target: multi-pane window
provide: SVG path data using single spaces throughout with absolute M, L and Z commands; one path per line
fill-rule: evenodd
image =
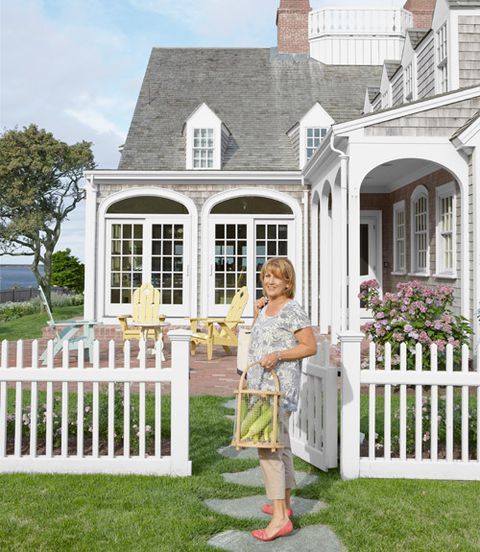
M 217 223 L 215 226 L 215 304 L 229 304 L 239 288 L 246 285 L 247 275 L 247 224 L 231 224 Z
M 284 257 L 288 255 L 288 228 L 287 224 L 271 223 L 272 224 L 256 223 L 256 264 L 256 298 L 260 297 L 264 294 L 260 276 L 261 269 L 268 258 L 277 257 Z
M 111 235 L 111 274 L 110 299 L 112 304 L 130 304 L 132 296 L 133 290 L 142 284 L 143 226 L 140 224 L 128 224 L 113 224 Z
M 213 168 L 214 164 L 214 130 L 210 128 L 199 128 L 194 129 L 193 150 L 193 169 L 206 169 Z
M 453 185 L 447 185 L 437 189 L 437 274 L 443 274 L 448 273 L 453 274 L 455 271 L 455 256 L 454 252 L 455 244 L 455 191 Z
M 413 196 L 412 201 L 412 273 L 426 274 L 429 272 L 428 261 L 428 234 L 429 230 L 428 223 L 428 196 L 426 192 L 421 191 Z
M 386 108 L 390 107 L 390 92 L 388 88 L 381 94 L 381 106 L 382 108 Z
M 447 23 L 444 23 L 436 33 L 436 53 L 437 59 L 438 81 L 438 92 L 448 92 L 448 65 L 447 42 Z
M 394 226 L 394 272 L 398 273 L 402 273 L 406 272 L 406 226 L 405 207 L 405 203 L 403 200 L 402 202 L 396 203 L 393 208 Z
M 404 73 L 405 93 L 405 100 L 408 101 L 413 99 L 413 64 L 411 63 L 406 66 Z
M 152 224 L 152 258 L 151 256 L 152 267 L 151 277 L 152 285 L 160 291 L 161 295 L 161 303 L 165 305 L 174 304 L 183 304 L 184 270 L 184 226 L 181 224 Z
M 309 161 L 325 137 L 327 132 L 326 128 L 311 127 L 306 129 L 306 155 L 307 161 Z

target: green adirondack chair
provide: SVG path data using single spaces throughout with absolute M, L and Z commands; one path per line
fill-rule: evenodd
M 69 350 L 78 350 L 79 343 L 83 343 L 83 347 L 86 351 L 86 357 L 89 361 L 93 361 L 93 344 L 95 337 L 94 332 L 94 328 L 97 322 L 84 320 L 55 320 L 46 299 L 43 289 L 39 286 L 40 295 L 47 311 L 49 318 L 48 325 L 54 329 L 55 333 L 53 340 L 53 356 L 63 349 L 63 342 L 68 340 L 68 346 Z M 47 362 L 47 348 L 40 357 L 44 366 Z M 77 335 L 80 330 L 83 330 L 82 334 Z

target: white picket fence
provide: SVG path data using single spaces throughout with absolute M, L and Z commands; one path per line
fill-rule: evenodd
M 374 343 L 369 346 L 369 368 L 360 370 L 360 336 L 351 334 L 342 337 L 342 379 L 341 470 L 343 478 L 372 477 L 470 480 L 480 480 L 480 361 L 478 357 L 474 371 L 469 370 L 470 351 L 465 344 L 462 348 L 458 365 L 454 365 L 454 348 L 447 344 L 443 367 L 439 367 L 439 352 L 436 345 L 430 346 L 428 366 L 423 364 L 422 345 L 417 343 L 415 353 L 408 352 L 404 342 L 400 347 L 400 366 L 392 366 L 391 345 L 386 344 L 382 365 L 379 369 Z M 368 445 L 361 448 L 358 437 L 360 429 L 360 402 L 361 386 L 368 386 Z M 416 369 L 407 369 L 407 355 L 413 354 Z M 379 423 L 377 407 L 383 401 L 383 423 Z
M 298 410 L 292 414 L 290 421 L 290 437 L 292 452 L 299 457 L 321 469 L 326 471 L 337 466 L 338 456 L 338 437 L 337 429 L 338 421 L 337 378 L 337 369 L 329 364 L 330 342 L 323 342 L 318 348 L 317 356 L 303 360 L 300 387 L 300 397 Z
M 123 353 L 123 366 L 116 366 L 114 341 L 109 342 L 108 357 L 105 365 L 101 365 L 99 341 L 95 341 L 92 366 L 85 366 L 83 348 L 80 343 L 75 365 L 70 368 L 68 343 L 64 343 L 61 367 L 55 367 L 52 341 L 48 342 L 47 367 L 41 367 L 37 341 L 32 342 L 31 361 L 27 367 L 24 362 L 24 343 L 17 341 L 14 367 L 9 367 L 9 349 L 13 344 L 2 341 L 0 372 L 0 472 L 87 473 L 141 474 L 191 476 L 191 464 L 189 457 L 189 331 L 176 330 L 168 333 L 172 346 L 171 368 L 161 368 L 161 343 L 157 342 L 155 350 L 155 367 L 148 368 L 145 342 L 140 342 L 139 360 L 131 360 L 130 342 L 126 343 Z M 170 451 L 167 455 L 162 450 L 162 384 L 170 384 L 171 406 Z M 153 384 L 154 402 L 154 421 L 152 429 L 146 425 L 146 384 Z M 116 403 L 115 385 L 119 385 L 123 404 L 123 439 L 115 435 L 116 405 L 118 410 L 118 386 Z M 102 384 L 107 387 L 108 409 L 107 420 L 100 419 L 100 388 Z M 101 443 L 99 437 L 100 423 L 108 423 L 108 437 L 106 446 Z M 69 433 L 69 423 L 76 420 L 76 445 L 72 454 L 72 439 Z M 14 413 L 9 413 L 7 401 L 9 388 L 14 394 Z M 30 388 L 29 414 L 25 414 L 23 392 Z M 132 408 L 137 409 L 138 402 L 138 428 L 131 428 Z M 58 450 L 54 445 L 54 432 L 60 423 L 61 438 Z M 153 431 L 153 450 L 149 455 L 146 446 L 149 431 Z M 29 416 L 30 434 L 28 444 L 24 435 L 25 416 Z M 54 409 L 55 393 L 61 395 L 61 414 Z M 7 440 L 7 424 L 14 424 L 13 443 Z M 39 392 L 46 393 L 45 410 L 39 408 Z M 45 435 L 39 444 L 38 427 L 43 422 L 45 426 Z M 86 394 L 91 394 L 91 412 L 85 413 Z M 87 416 L 90 424 L 91 436 L 85 434 L 84 426 Z M 69 403 L 74 399 L 75 416 L 69 415 Z M 43 412 L 44 420 L 38 419 L 38 412 Z M 85 452 L 87 437 L 89 451 Z M 72 387 L 77 395 L 72 397 Z

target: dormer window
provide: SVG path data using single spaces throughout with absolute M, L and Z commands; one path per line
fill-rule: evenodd
M 306 160 L 309 161 L 325 137 L 327 132 L 327 128 L 312 127 L 306 128 Z
M 325 111 L 321 105 L 317 102 L 312 107 L 288 133 L 292 140 L 296 145 L 299 158 L 299 166 L 301 170 L 309 160 L 310 161 L 326 136 L 329 128 L 334 124 L 333 118 Z
M 436 46 L 437 68 L 437 89 L 440 94 L 448 91 L 448 57 L 447 42 L 448 38 L 447 31 L 447 23 L 445 22 L 439 29 L 436 34 Z
M 203 103 L 197 107 L 185 122 L 183 130 L 186 140 L 186 170 L 221 170 L 222 166 L 222 160 L 229 145 L 231 133 L 227 127 L 210 107 Z
M 214 129 L 210 128 L 194 128 L 193 153 L 193 169 L 212 169 L 214 166 Z
M 406 67 L 404 72 L 405 94 L 405 100 L 410 101 L 414 99 L 413 90 L 413 63 L 409 63 Z

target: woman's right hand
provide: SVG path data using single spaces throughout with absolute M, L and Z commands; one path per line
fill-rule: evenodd
M 257 300 L 254 305 L 254 307 L 255 313 L 254 311 L 255 318 L 256 318 L 261 310 L 265 307 L 268 302 L 268 299 L 264 296 L 263 296 Z

